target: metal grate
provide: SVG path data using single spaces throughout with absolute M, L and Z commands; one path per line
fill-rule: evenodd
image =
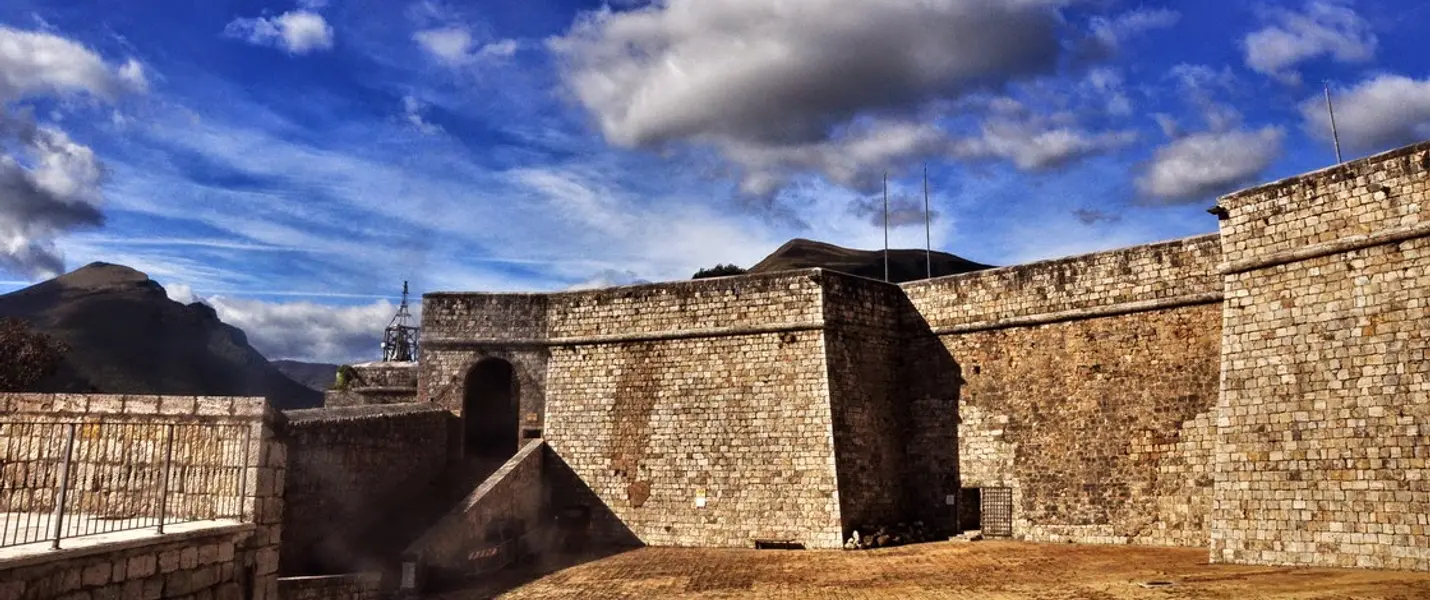
M 981 533 L 986 537 L 1011 537 L 1013 533 L 1012 528 L 1012 513 L 1013 501 L 1011 488 L 1003 487 L 999 488 L 981 488 Z

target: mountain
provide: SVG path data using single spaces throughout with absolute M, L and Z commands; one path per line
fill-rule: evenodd
M 762 273 L 818 267 L 879 280 L 884 280 L 884 252 L 880 250 L 869 251 L 844 248 L 826 243 L 797 238 L 788 242 L 751 268 L 749 273 Z M 925 250 L 891 249 L 889 253 L 889 280 L 898 283 L 926 279 L 928 270 Z M 992 268 L 951 254 L 936 251 L 931 253 L 932 272 L 934 277 L 956 274 Z
M 288 360 L 277 360 L 272 362 L 273 366 L 289 378 L 311 389 L 321 392 L 328 390 L 335 382 L 338 365 L 322 363 L 312 363 Z
M 283 374 L 249 344 L 243 331 L 221 322 L 212 308 L 200 303 L 185 305 L 169 299 L 163 287 L 143 273 L 121 265 L 93 263 L 70 273 L 0 297 L 0 317 L 20 317 L 32 327 L 68 344 L 70 349 L 58 373 L 41 383 L 35 391 L 156 394 L 265 396 L 279 409 L 321 407 L 323 394 L 298 383 Z

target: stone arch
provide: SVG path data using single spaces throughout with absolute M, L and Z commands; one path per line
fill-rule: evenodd
M 519 444 L 521 383 L 515 365 L 504 358 L 487 357 L 477 361 L 469 367 L 464 379 L 461 413 L 463 428 L 462 446 L 464 455 L 505 460 L 516 453 Z

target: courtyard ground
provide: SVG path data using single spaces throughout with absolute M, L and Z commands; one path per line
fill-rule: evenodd
M 1054 599 L 1293 599 L 1430 600 L 1430 573 L 1334 569 L 1286 568 L 1208 564 L 1207 550 L 1118 546 L 1039 544 L 985 541 L 972 543 L 942 542 L 862 552 L 647 548 L 628 551 L 545 574 L 509 572 L 500 580 L 435 597 L 444 600 L 509 599 L 744 598 L 883 599 L 905 598 Z M 1147 585 L 1155 581 L 1172 585 Z

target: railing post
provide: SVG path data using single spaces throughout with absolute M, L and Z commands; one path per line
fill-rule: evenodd
M 167 513 L 168 490 L 172 465 L 172 457 L 174 437 L 174 424 L 167 424 L 167 428 L 164 460 L 159 493 L 159 498 L 157 533 L 163 535 Z
M 65 449 L 60 468 L 58 487 L 56 495 L 56 502 L 52 519 L 52 532 L 53 538 L 51 547 L 54 551 L 59 549 L 63 522 L 65 514 L 65 505 L 68 491 L 69 477 L 69 471 L 78 424 L 70 423 L 68 427 Z

